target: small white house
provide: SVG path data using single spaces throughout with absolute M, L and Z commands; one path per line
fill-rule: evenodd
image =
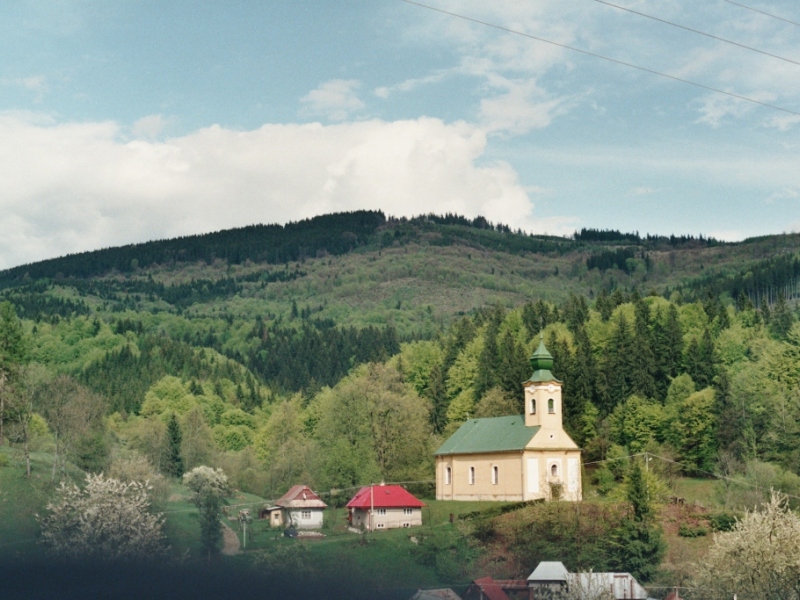
M 384 529 L 413 527 L 422 525 L 422 509 L 425 505 L 404 488 L 398 485 L 380 485 L 363 486 L 359 491 L 348 503 L 350 526 L 370 531 Z
M 321 529 L 323 524 L 323 511 L 327 506 L 314 491 L 305 485 L 295 485 L 275 502 L 275 506 L 267 508 L 263 512 L 269 515 L 271 527 L 291 526 L 297 529 Z

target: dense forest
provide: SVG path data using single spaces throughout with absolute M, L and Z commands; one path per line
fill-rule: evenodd
M 80 428 L 44 400 L 0 405 L 0 436 L 29 452 L 44 450 L 54 452 L 53 476 L 65 469 L 64 459 L 85 470 L 102 471 L 119 455 L 140 455 L 165 474 L 202 465 L 224 468 L 235 488 L 274 499 L 299 481 L 329 492 L 332 504 L 347 499 L 335 492 L 372 481 L 430 481 L 435 448 L 468 418 L 517 414 L 522 410 L 522 383 L 530 374 L 529 357 L 541 338 L 555 359 L 554 375 L 564 382 L 565 428 L 584 450 L 588 479 L 602 495 L 629 476 L 621 457 L 645 452 L 672 461 L 672 473 L 752 482 L 759 494 L 772 487 L 800 497 L 800 323 L 798 319 L 799 236 L 782 236 L 726 245 L 707 238 L 649 236 L 585 229 L 570 239 L 528 235 L 484 220 L 448 215 L 394 220 L 374 211 L 325 216 L 283 226 L 259 226 L 64 257 L 0 272 L 0 372 L 3 390 L 35 385 L 83 412 Z M 756 495 L 730 489 L 725 499 L 733 510 L 751 505 Z

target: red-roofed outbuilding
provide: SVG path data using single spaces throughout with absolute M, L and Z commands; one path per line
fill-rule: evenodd
M 400 485 L 380 485 L 363 486 L 348 503 L 349 519 L 352 526 L 369 530 L 374 530 L 417 526 L 422 525 L 422 508 L 426 505 Z

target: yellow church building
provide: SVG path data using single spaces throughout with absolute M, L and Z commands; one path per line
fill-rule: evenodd
M 563 429 L 562 383 L 552 375 L 553 358 L 542 341 L 530 359 L 534 374 L 523 384 L 525 393 L 525 415 L 472 419 L 466 422 L 435 452 L 436 470 L 436 500 L 468 500 L 523 501 L 541 499 L 582 500 L 581 450 Z

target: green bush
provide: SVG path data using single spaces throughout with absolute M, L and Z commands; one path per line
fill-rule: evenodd
M 724 532 L 732 530 L 737 521 L 737 517 L 733 514 L 728 512 L 720 512 L 710 516 L 709 519 L 712 531 L 719 531 Z
M 680 537 L 691 538 L 702 537 L 707 535 L 708 531 L 705 527 L 699 526 L 694 527 L 686 524 L 681 524 L 679 528 L 678 534 Z

